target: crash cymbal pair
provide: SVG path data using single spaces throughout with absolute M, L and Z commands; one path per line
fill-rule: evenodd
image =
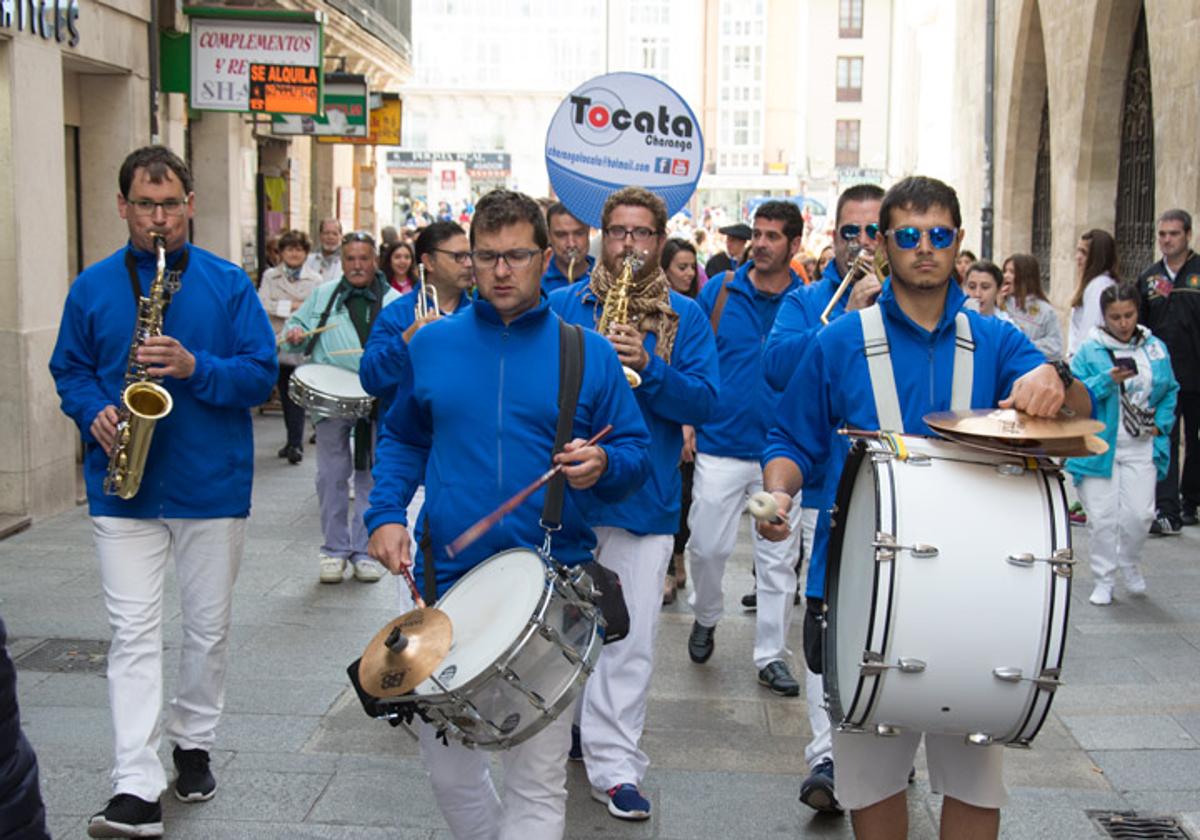
M 1036 417 L 1011 409 L 973 409 L 932 413 L 923 418 L 929 427 L 948 440 L 982 449 L 1035 457 L 1085 457 L 1105 453 L 1109 446 L 1095 434 L 1105 429 L 1103 423 L 1092 419 L 1061 415 L 1055 418 Z

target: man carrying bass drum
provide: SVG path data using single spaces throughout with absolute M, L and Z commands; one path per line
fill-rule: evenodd
M 879 211 L 880 234 L 892 272 L 874 308 L 845 314 L 820 332 L 809 345 L 781 400 L 776 426 L 771 430 L 764 456 L 764 487 L 777 500 L 782 522 L 761 522 L 758 528 L 766 539 L 781 540 L 789 534 L 786 513 L 807 477 L 826 462 L 835 428 L 881 430 L 879 415 L 896 414 L 904 428 L 883 430 L 930 435 L 924 415 L 949 409 L 954 368 L 957 317 L 966 299 L 956 284 L 950 282 L 963 233 L 957 196 L 950 186 L 931 178 L 910 177 L 894 185 L 885 195 Z M 921 735 L 925 734 L 931 789 L 944 795 L 941 837 L 996 837 L 1006 794 L 1001 775 L 1002 747 L 970 745 L 963 736 L 904 731 L 894 736 L 837 731 L 832 738 L 839 803 L 851 810 L 856 837 L 871 840 L 907 836 L 906 782 Z M 1092 403 L 1087 389 L 1060 366 L 1051 365 L 1012 324 L 966 312 L 974 343 L 971 407 L 1011 407 L 1038 417 L 1054 417 L 1064 405 L 1078 416 L 1089 416 Z M 879 317 L 890 350 L 895 382 L 873 381 L 864 350 L 864 311 Z M 827 531 L 830 522 L 823 516 L 817 531 Z
M 521 193 L 498 189 L 479 200 L 469 234 L 479 299 L 460 315 L 431 322 L 418 331 L 409 345 L 412 385 L 399 391 L 382 424 L 369 511 L 370 553 L 395 574 L 412 565 L 424 592 L 431 574 L 439 596 L 489 557 L 508 548 L 541 546 L 545 535 L 538 525 L 546 491 L 538 491 L 469 547 L 450 556 L 446 547 L 462 532 L 547 470 L 554 449 L 558 412 L 560 322 L 541 295 L 540 279 L 551 254 L 545 220 L 535 200 Z M 440 808 L 456 840 L 560 840 L 565 828 L 567 755 L 573 708 L 569 707 L 542 731 L 503 753 L 504 785 L 499 796 L 492 784 L 488 753 L 439 740 L 432 725 L 419 724 L 421 754 Z M 563 465 L 567 484 L 560 529 L 553 534 L 553 559 L 570 567 L 590 560 L 597 541 L 579 506 L 579 493 L 610 503 L 620 502 L 646 480 L 649 434 L 612 345 L 596 333 L 584 330 L 583 371 L 571 442 L 553 460 Z M 423 478 L 427 497 L 423 512 L 426 545 L 412 558 L 406 508 Z M 608 423 L 614 427 L 599 446 L 582 444 Z M 493 597 L 507 597 L 502 588 Z

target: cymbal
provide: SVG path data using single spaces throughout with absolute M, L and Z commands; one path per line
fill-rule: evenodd
M 968 447 L 996 453 L 1007 454 L 1021 457 L 1050 458 L 1084 457 L 1102 454 L 1110 448 L 1104 440 L 1094 435 L 1085 435 L 1077 438 L 1041 441 L 1008 439 L 971 435 L 963 435 L 941 429 L 938 434 L 948 440 Z
M 1096 434 L 1104 429 L 1104 423 L 1088 418 L 1069 417 L 1047 418 L 1036 417 L 1011 409 L 973 409 L 967 410 L 930 413 L 922 419 L 935 431 L 947 431 L 961 435 L 979 436 L 1013 441 L 1028 440 L 1042 442 L 1083 437 Z
M 450 649 L 453 633 L 450 619 L 442 610 L 426 607 L 409 611 L 385 625 L 373 638 L 365 649 L 359 664 L 359 680 L 364 691 L 373 696 L 381 698 L 394 697 L 408 693 L 432 674 Z

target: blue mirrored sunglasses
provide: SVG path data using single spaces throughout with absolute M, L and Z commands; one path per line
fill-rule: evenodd
M 844 241 L 852 241 L 858 238 L 863 228 L 856 224 L 844 224 L 839 230 L 839 234 Z M 879 226 L 873 222 L 865 226 L 865 231 L 868 237 L 872 240 L 876 240 L 879 230 Z
M 910 250 L 918 246 L 924 233 L 928 233 L 930 244 L 934 249 L 943 250 L 951 246 L 956 241 L 957 229 L 952 227 L 936 226 L 926 229 L 909 226 L 904 228 L 892 229 L 884 232 L 886 236 L 890 237 L 896 246 L 903 250 Z

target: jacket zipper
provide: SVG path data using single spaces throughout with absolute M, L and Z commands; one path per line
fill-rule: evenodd
M 499 364 L 497 398 L 497 489 L 502 495 L 503 491 L 503 420 L 504 398 L 504 382 L 505 366 L 508 331 L 504 330 L 501 334 L 501 350 Z

